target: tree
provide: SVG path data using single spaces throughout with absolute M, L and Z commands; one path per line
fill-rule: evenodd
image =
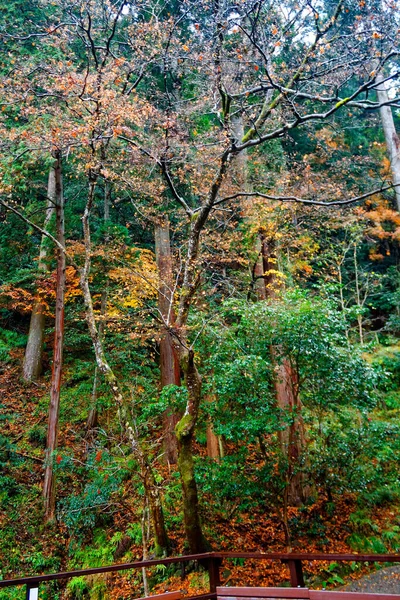
M 169 230 L 169 222 L 163 219 L 155 228 L 155 251 L 160 281 L 158 292 L 158 308 L 161 319 L 165 325 L 160 342 L 160 361 L 161 383 L 162 388 L 171 385 L 180 386 L 180 370 L 178 358 L 169 329 L 173 325 L 175 317 L 173 307 L 174 285 Z M 167 409 L 164 415 L 164 445 L 166 461 L 170 464 L 175 464 L 177 460 L 177 446 L 174 428 L 180 417 Z
M 289 140 L 295 129 L 316 128 L 340 113 L 379 109 L 381 103 L 367 98 L 376 88 L 377 76 L 398 51 L 395 45 L 396 20 L 393 7 L 379 13 L 380 48 L 368 42 L 375 39 L 372 27 L 361 28 L 359 17 L 364 7 L 352 1 L 350 13 L 345 0 L 339 0 L 320 11 L 316 3 L 287 4 L 282 12 L 271 2 L 222 3 L 216 0 L 211 7 L 206 1 L 174 6 L 171 13 L 144 1 L 139 8 L 124 0 L 115 4 L 112 12 L 104 2 L 87 2 L 81 11 L 74 5 L 57 5 L 61 16 L 51 30 L 35 32 L 42 36 L 57 35 L 64 49 L 73 39 L 80 49 L 59 67 L 59 60 L 49 60 L 44 70 L 32 71 L 20 89 L 13 78 L 4 82 L 4 92 L 10 91 L 24 109 L 25 129 L 31 134 L 30 142 L 49 130 L 49 108 L 58 134 L 62 131 L 64 147 L 70 148 L 87 182 L 87 195 L 83 217 L 84 264 L 80 271 L 89 328 L 98 366 L 111 388 L 116 404 L 122 411 L 125 401 L 116 377 L 105 356 L 97 328 L 90 288 L 90 265 L 92 249 L 90 223 L 98 183 L 107 177 L 119 191 L 125 189 L 136 195 L 137 205 L 149 215 L 160 206 L 160 197 L 168 199 L 169 222 L 179 222 L 183 243 L 181 272 L 178 276 L 174 297 L 176 319 L 169 329 L 189 396 L 184 413 L 177 426 L 178 464 L 181 475 L 186 536 L 190 550 L 195 553 L 207 549 L 199 514 L 192 446 L 202 394 L 202 384 L 195 351 L 196 334 L 192 331 L 190 318 L 196 306 L 199 290 L 207 273 L 201 246 L 208 230 L 215 228 L 220 213 L 237 205 L 239 198 L 254 196 L 262 198 L 315 205 L 349 204 L 367 198 L 372 192 L 358 192 L 351 198 L 345 192 L 334 199 L 292 196 L 283 185 L 280 194 L 271 193 L 266 182 L 251 191 L 243 191 L 235 176 L 234 163 L 246 151 L 254 162 L 269 154 L 273 140 Z M 243 123 L 243 135 L 238 137 L 234 123 L 240 117 Z M 375 58 L 379 65 L 372 75 L 367 66 Z M 14 131 L 15 140 L 21 141 L 22 130 Z M 374 192 L 390 188 L 380 184 Z M 3 199 L 3 206 L 13 208 Z M 3 129 L 11 130 L 8 121 Z
M 325 482 L 321 476 L 322 466 L 328 470 L 325 449 L 319 461 L 316 457 L 328 432 L 340 427 L 334 417 L 343 410 L 339 420 L 343 425 L 347 421 L 340 447 L 350 444 L 347 454 L 355 453 L 355 445 L 348 441 L 348 426 L 356 428 L 361 412 L 374 406 L 376 374 L 356 350 L 348 347 L 343 316 L 331 300 L 311 298 L 299 291 L 291 291 L 277 299 L 251 304 L 242 300 L 229 300 L 221 307 L 219 323 L 210 325 L 203 342 L 208 346 L 212 343 L 212 352 L 205 365 L 206 372 L 212 369 L 219 392 L 213 415 L 217 431 L 225 436 L 231 444 L 246 439 L 246 444 L 236 459 L 238 472 L 247 453 L 256 453 L 263 457 L 262 461 L 251 460 L 249 464 L 255 464 L 252 480 L 257 482 L 253 493 L 263 497 L 268 507 L 278 510 L 284 530 L 287 545 L 291 545 L 288 511 L 293 482 L 300 472 L 302 481 L 307 483 L 314 496 L 334 487 L 331 481 L 336 477 L 341 478 L 341 485 L 351 490 L 352 474 L 344 481 L 340 455 L 329 449 L 329 455 L 332 460 L 332 473 Z M 276 366 L 290 369 L 290 375 L 286 380 L 295 388 L 289 391 L 295 403 L 289 411 L 287 404 L 279 406 L 276 401 Z M 298 426 L 304 413 L 308 427 Z M 297 435 L 305 436 L 301 443 L 295 443 L 293 439 Z M 240 501 L 245 502 L 246 491 L 242 490 Z M 221 465 L 228 469 L 231 457 Z M 270 352 L 271 347 L 275 349 L 274 356 Z M 282 445 L 282 436 L 287 446 Z
M 64 205 L 62 179 L 61 150 L 56 149 L 54 153 L 55 164 L 53 168 L 54 188 L 54 197 L 56 220 L 57 260 L 57 271 L 54 346 L 52 374 L 50 396 L 50 403 L 46 451 L 46 463 L 43 490 L 45 509 L 45 520 L 50 521 L 54 519 L 55 507 L 55 482 L 53 470 L 53 454 L 57 446 L 61 382 L 63 358 L 64 314 L 65 276 L 66 259 L 64 250 L 65 244 Z

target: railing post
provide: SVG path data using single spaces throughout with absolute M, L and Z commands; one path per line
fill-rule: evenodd
M 26 589 L 26 600 L 38 600 L 39 596 L 39 589 L 37 584 L 35 585 L 36 584 L 31 585 L 27 584 Z
M 210 593 L 215 594 L 217 586 L 220 586 L 220 578 L 219 567 L 221 563 L 221 558 L 211 557 L 208 560 L 209 582 L 210 589 Z
M 302 561 L 299 559 L 288 559 L 287 561 L 283 561 L 288 563 L 290 574 L 290 578 L 292 587 L 305 587 L 303 572 L 302 567 Z

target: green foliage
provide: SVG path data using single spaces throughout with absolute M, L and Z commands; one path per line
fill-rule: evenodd
M 12 349 L 17 348 L 24 347 L 26 343 L 26 335 L 18 332 L 6 329 L 0 328 L 0 363 L 6 364 L 11 361 L 10 352 Z
M 60 516 L 70 531 L 77 536 L 82 535 L 107 518 L 107 513 L 111 514 L 115 505 L 120 485 L 126 476 L 126 465 L 115 459 L 106 448 L 98 447 L 89 453 L 87 460 L 83 467 L 78 465 L 72 456 L 66 454 L 62 455 L 58 453 L 54 459 L 54 466 L 59 475 L 65 477 L 80 471 L 84 470 L 86 482 L 82 491 L 66 497 L 60 504 Z
M 99 567 L 113 563 L 113 557 L 118 544 L 122 537 L 122 533 L 117 532 L 109 538 L 103 529 L 95 529 L 93 532 L 93 539 L 91 543 L 84 546 L 79 546 L 74 548 L 73 560 L 71 562 L 71 569 L 75 566 L 79 568 Z M 76 577 L 71 579 L 67 585 L 67 597 L 77 599 L 104 600 L 108 597 L 107 586 L 105 576 L 100 574 L 96 576 L 82 577 Z

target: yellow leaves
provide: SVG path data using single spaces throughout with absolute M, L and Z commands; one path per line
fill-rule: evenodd
M 81 295 L 80 283 L 79 274 L 73 266 L 68 266 L 65 273 L 66 277 L 65 302 L 72 300 Z
M 107 311 L 108 317 L 121 318 L 125 312 L 131 309 L 139 308 L 148 300 L 156 297 L 158 292 L 158 279 L 157 268 L 153 253 L 145 249 L 128 248 L 124 249 L 117 245 L 109 252 L 109 259 L 114 265 L 108 271 L 107 276 L 110 282 L 110 291 Z

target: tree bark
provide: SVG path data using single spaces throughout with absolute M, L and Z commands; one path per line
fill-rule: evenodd
M 58 425 L 62 368 L 64 324 L 65 265 L 65 254 L 57 247 L 57 274 L 56 297 L 54 347 L 48 427 L 46 450 L 46 463 L 43 490 L 46 522 L 53 520 L 55 511 L 55 479 L 53 469 L 53 453 L 57 447 L 58 435 Z M 55 157 L 54 174 L 55 184 L 56 240 L 65 247 L 64 230 L 64 206 L 62 184 L 61 161 L 61 153 L 58 151 Z
M 207 424 L 206 434 L 207 444 L 207 456 L 215 461 L 219 462 L 222 455 L 221 451 L 222 449 L 222 441 L 221 437 L 215 434 L 212 422 L 210 418 Z
M 169 328 L 173 325 L 175 318 L 173 307 L 173 289 L 174 285 L 172 273 L 172 263 L 168 220 L 165 219 L 155 227 L 155 245 L 156 259 L 159 275 L 158 309 L 164 324 L 162 328 L 162 335 L 160 343 L 160 357 L 161 387 L 163 388 L 168 385 L 180 385 L 180 373 L 179 360 Z M 177 441 L 175 433 L 175 427 L 180 417 L 168 408 L 163 415 L 164 443 L 164 454 L 167 464 L 177 464 Z
M 392 110 L 391 106 L 381 106 L 379 110 L 387 148 L 392 174 L 392 181 L 395 187 L 396 208 L 400 213 L 400 140 L 395 127 Z M 389 101 L 388 92 L 382 71 L 377 76 L 376 80 L 380 84 L 376 87 L 379 102 L 381 104 Z
M 33 305 L 28 336 L 23 365 L 23 378 L 27 381 L 36 381 L 42 371 L 42 364 L 43 344 L 45 324 L 45 307 L 39 295 L 35 300 Z M 47 230 L 51 219 L 54 213 L 56 192 L 55 171 L 52 166 L 49 172 L 47 198 L 46 214 L 43 229 Z M 42 235 L 39 253 L 38 266 L 38 272 L 39 276 L 45 274 L 49 270 L 46 262 L 47 254 L 47 241 L 46 236 Z
M 289 505 L 300 505 L 306 500 L 307 494 L 307 489 L 304 480 L 304 475 L 301 471 L 295 469 L 299 464 L 305 445 L 305 435 L 304 422 L 301 413 L 302 405 L 299 396 L 299 386 L 298 375 L 288 359 L 284 358 L 276 367 L 277 372 L 275 382 L 275 387 L 278 407 L 290 417 L 291 421 L 290 425 L 279 432 L 279 439 L 282 451 L 287 458 L 288 463 L 287 480 L 287 501 Z

